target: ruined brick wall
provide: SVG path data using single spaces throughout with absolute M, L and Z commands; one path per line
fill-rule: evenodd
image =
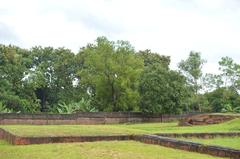
M 219 146 L 215 146 L 207 145 L 199 143 L 187 141 L 184 141 L 173 138 L 169 138 L 161 136 L 153 135 L 119 135 L 97 136 L 67 136 L 63 137 L 59 136 L 51 137 L 53 136 L 45 137 L 25 137 L 17 136 L 5 130 L 0 128 L 0 139 L 4 139 L 5 140 L 11 144 L 16 145 L 42 144 L 51 143 L 60 143 L 79 142 L 83 142 L 106 141 L 111 141 L 116 140 L 120 141 L 127 140 L 132 140 L 142 142 L 148 144 L 154 144 L 172 148 L 195 152 L 212 155 L 214 156 L 225 157 L 236 159 L 240 159 L 240 150 Z M 233 134 L 229 134 L 230 136 Z M 227 133 L 224 134 L 227 135 Z
M 212 132 L 208 133 L 158 133 L 154 135 L 156 135 L 164 137 L 177 138 L 198 138 L 207 139 L 219 137 L 238 137 L 240 136 L 240 132 Z
M 234 114 L 236 115 L 231 114 L 233 115 L 221 114 L 198 114 L 196 115 L 191 115 L 184 118 L 179 122 L 179 126 L 183 126 L 200 125 L 217 124 L 225 122 L 236 118 L 240 118 L 240 115 Z
M 0 123 L 1 125 L 18 124 L 26 124 L 47 125 L 58 125 L 63 124 L 67 125 L 72 124 L 108 124 L 129 123 L 153 122 L 167 122 L 181 119 L 187 115 L 173 115 L 151 114 L 146 114 L 135 112 L 114 112 L 110 113 L 102 112 L 93 113 L 81 112 L 82 113 L 70 114 L 38 114 L 6 113 L 0 114 Z
M 212 155 L 214 156 L 225 157 L 236 159 L 239 159 L 240 157 L 240 150 L 220 146 L 216 146 L 206 145 L 199 143 L 187 141 L 178 140 L 178 139 L 164 137 L 160 136 L 152 135 L 144 135 L 142 136 L 136 136 L 135 135 L 134 140 L 142 142 L 148 144 L 154 144 L 163 146 L 178 149 L 195 152 Z

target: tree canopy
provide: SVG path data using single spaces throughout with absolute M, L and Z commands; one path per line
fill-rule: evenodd
M 193 111 L 206 112 L 240 112 L 240 99 L 239 95 L 240 83 L 240 64 L 236 63 L 231 57 L 223 57 L 219 62 L 219 74 L 204 74 L 202 67 L 206 61 L 202 58 L 200 52 L 191 51 L 188 58 L 179 63 L 179 70 L 172 70 L 170 66 L 170 57 L 153 52 L 149 49 L 137 51 L 134 48 L 128 41 L 111 41 L 104 37 L 99 37 L 93 42 L 88 44 L 80 49 L 78 53 L 74 53 L 70 50 L 66 48 L 58 48 L 37 46 L 30 49 L 25 49 L 15 46 L 0 45 L 0 112 L 40 112 L 71 113 L 79 111 L 106 111 L 110 112 L 123 111 L 137 111 L 147 113 L 155 113 L 174 114 Z

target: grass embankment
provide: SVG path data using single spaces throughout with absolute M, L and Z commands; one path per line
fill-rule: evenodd
M 227 147 L 231 148 L 240 149 L 240 137 L 215 137 L 217 138 L 207 139 L 191 138 L 180 138 L 181 140 L 190 141 L 201 143 L 208 145 L 214 145 Z
M 79 143 L 63 144 L 52 144 L 34 145 L 16 146 L 10 145 L 5 142 L 0 140 L 0 158 L 3 159 L 29 159 L 27 158 L 36 159 L 81 159 L 131 159 L 135 158 L 142 159 L 221 159 L 221 158 L 190 152 L 168 148 L 163 147 L 156 145 L 147 145 L 142 143 L 131 141 L 124 141 L 120 142 L 116 141 L 106 142 Z
M 68 136 L 91 135 L 106 135 L 129 134 L 143 134 L 166 133 L 188 133 L 211 132 L 240 132 L 240 119 L 235 119 L 230 121 L 220 124 L 200 126 L 191 126 L 179 127 L 177 122 L 171 123 L 160 123 L 138 124 L 129 124 L 107 125 L 39 125 L 10 125 L 0 126 L 1 127 L 17 135 L 22 136 Z

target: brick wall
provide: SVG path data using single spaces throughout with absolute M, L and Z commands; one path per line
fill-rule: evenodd
M 212 155 L 214 156 L 225 157 L 236 159 L 240 159 L 240 150 L 219 146 L 204 145 L 204 144 L 187 141 L 184 141 L 173 138 L 169 138 L 161 136 L 153 135 L 120 135 L 98 136 L 69 136 L 63 137 L 59 136 L 53 137 L 22 137 L 12 134 L 5 130 L 0 128 L 0 139 L 3 139 L 14 145 L 23 145 L 34 144 L 59 143 L 80 142 L 84 142 L 105 141 L 109 141 L 116 140 L 120 141 L 125 140 L 133 140 L 141 142 L 148 144 L 154 144 L 173 148 L 178 149 L 195 152 Z
M 146 114 L 135 112 L 115 112 L 111 113 L 101 112 L 94 113 L 80 112 L 82 113 L 70 114 L 38 114 L 8 113 L 4 113 L 0 114 L 0 125 L 15 124 L 26 124 L 47 125 L 69 124 L 107 124 L 128 123 L 152 122 L 167 122 L 181 119 L 188 115 L 173 115 L 151 114 Z
M 133 140 L 133 135 L 107 135 L 103 136 L 99 135 L 93 136 L 58 136 L 40 137 L 24 137 L 15 135 L 1 128 L 0 129 L 0 139 L 5 140 L 9 143 L 15 145 L 21 145 L 38 144 L 57 143 L 62 143 L 81 142 L 86 142 L 105 141 L 111 141 L 116 140 L 120 141 L 127 140 Z
M 206 139 L 218 137 L 238 137 L 240 136 L 240 132 L 215 132 L 211 133 L 159 133 L 154 135 L 156 135 L 165 137 L 176 138 L 201 138 Z
M 152 135 L 144 135 L 142 136 L 136 136 L 135 135 L 134 140 L 142 142 L 148 144 L 154 144 L 173 148 L 178 149 L 195 152 L 212 155 L 215 156 L 223 157 L 227 157 L 235 159 L 239 159 L 240 157 L 240 150 L 230 148 L 226 147 L 218 146 L 204 145 L 204 144 L 187 141 L 178 140 L 178 139 L 164 137 L 160 136 Z
M 9 143 L 11 144 L 15 144 L 15 142 L 18 137 L 17 136 L 10 133 L 10 132 L 3 130 L 5 129 L 0 128 L 0 139 L 4 139 L 5 140 Z

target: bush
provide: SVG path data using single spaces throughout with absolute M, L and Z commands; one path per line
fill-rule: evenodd
M 96 108 L 91 105 L 91 100 L 85 100 L 83 97 L 79 102 L 67 104 L 65 102 L 59 103 L 56 109 L 58 113 L 67 113 L 69 114 L 77 112 L 96 112 L 97 110 Z
M 225 104 L 221 111 L 221 112 L 226 113 L 240 113 L 240 106 L 233 108 L 231 104 Z
M 13 112 L 13 110 L 6 108 L 6 107 L 1 101 L 0 103 L 0 113 L 9 113 Z

